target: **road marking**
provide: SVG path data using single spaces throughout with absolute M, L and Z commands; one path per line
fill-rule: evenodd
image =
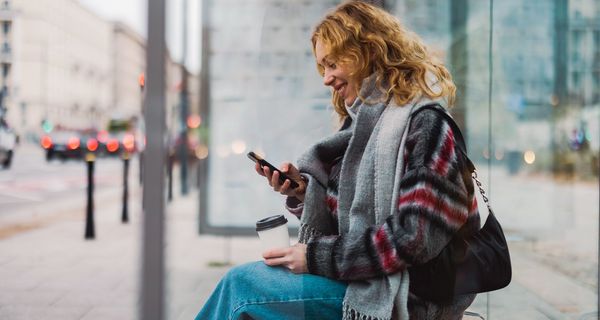
M 0 191 L 0 196 L 5 196 L 11 198 L 20 199 L 18 200 L 33 201 L 38 202 L 42 200 L 42 198 L 33 196 L 23 195 L 16 195 L 11 193 L 3 192 Z M 8 202 L 3 202 L 6 203 L 10 203 L 10 201 Z

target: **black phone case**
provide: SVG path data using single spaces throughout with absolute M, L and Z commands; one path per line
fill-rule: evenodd
M 297 188 L 299 185 L 285 174 L 268 162 L 257 155 L 253 152 L 249 152 L 247 155 L 249 158 L 255 162 L 257 162 L 262 166 L 267 166 L 272 171 L 270 172 L 277 171 L 280 173 L 279 178 L 280 183 L 284 183 L 286 179 L 289 179 L 291 183 L 290 186 L 293 189 Z

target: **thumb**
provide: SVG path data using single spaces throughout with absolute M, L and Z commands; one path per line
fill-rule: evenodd
M 298 170 L 295 166 L 290 163 L 285 163 L 283 169 L 285 173 L 290 175 L 291 176 L 299 176 L 300 174 Z
M 285 173 L 289 173 L 290 172 L 290 168 L 292 167 L 291 163 L 287 162 L 286 162 L 282 164 L 280 170 L 281 168 L 281 171 Z

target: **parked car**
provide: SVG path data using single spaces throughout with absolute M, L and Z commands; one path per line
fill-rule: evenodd
M 80 130 L 59 129 L 41 137 L 41 145 L 46 151 L 46 160 L 49 161 L 56 159 L 64 160 L 71 159 L 83 159 L 86 153 L 97 153 L 99 149 L 99 144 L 97 139 L 95 130 L 92 129 Z
M 10 128 L 4 119 L 0 119 L 0 165 L 4 168 L 10 168 L 15 148 L 18 143 L 18 137 L 12 128 Z
M 110 156 L 120 156 L 125 152 L 132 154 L 140 151 L 142 144 L 136 138 L 134 127 L 130 119 L 110 119 L 107 130 L 99 132 L 99 140 L 102 141 L 104 148 L 104 153 Z
M 102 154 L 109 156 L 121 156 L 124 152 L 128 152 L 130 154 L 136 153 L 137 149 L 134 135 L 129 132 L 116 132 L 112 133 L 108 133 L 107 135 L 102 135 L 99 139 L 102 143 Z

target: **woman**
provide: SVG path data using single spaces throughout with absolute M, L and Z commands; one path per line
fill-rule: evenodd
M 461 227 L 466 226 L 467 233 L 478 230 L 480 221 L 469 172 L 455 142 L 452 130 L 442 115 L 432 109 L 410 115 L 424 105 L 434 103 L 449 107 L 454 99 L 455 87 L 446 68 L 429 54 L 419 37 L 402 27 L 395 17 L 378 8 L 359 1 L 349 1 L 337 7 L 318 24 L 312 36 L 312 43 L 318 69 L 326 86 L 331 87 L 333 105 L 343 124 L 339 131 L 310 148 L 298 161 L 298 168 L 285 162 L 280 169 L 301 185 L 292 191 L 289 179 L 280 185 L 278 172 L 256 166 L 257 172 L 266 178 L 275 191 L 287 196 L 286 207 L 301 220 L 299 244 L 286 248 L 269 250 L 263 253 L 264 261 L 235 267 L 222 280 L 196 319 L 430 319 L 458 319 L 474 299 L 474 295 L 460 296 L 445 304 L 436 304 L 411 293 L 420 283 L 409 283 L 408 267 L 422 264 L 437 256 Z

